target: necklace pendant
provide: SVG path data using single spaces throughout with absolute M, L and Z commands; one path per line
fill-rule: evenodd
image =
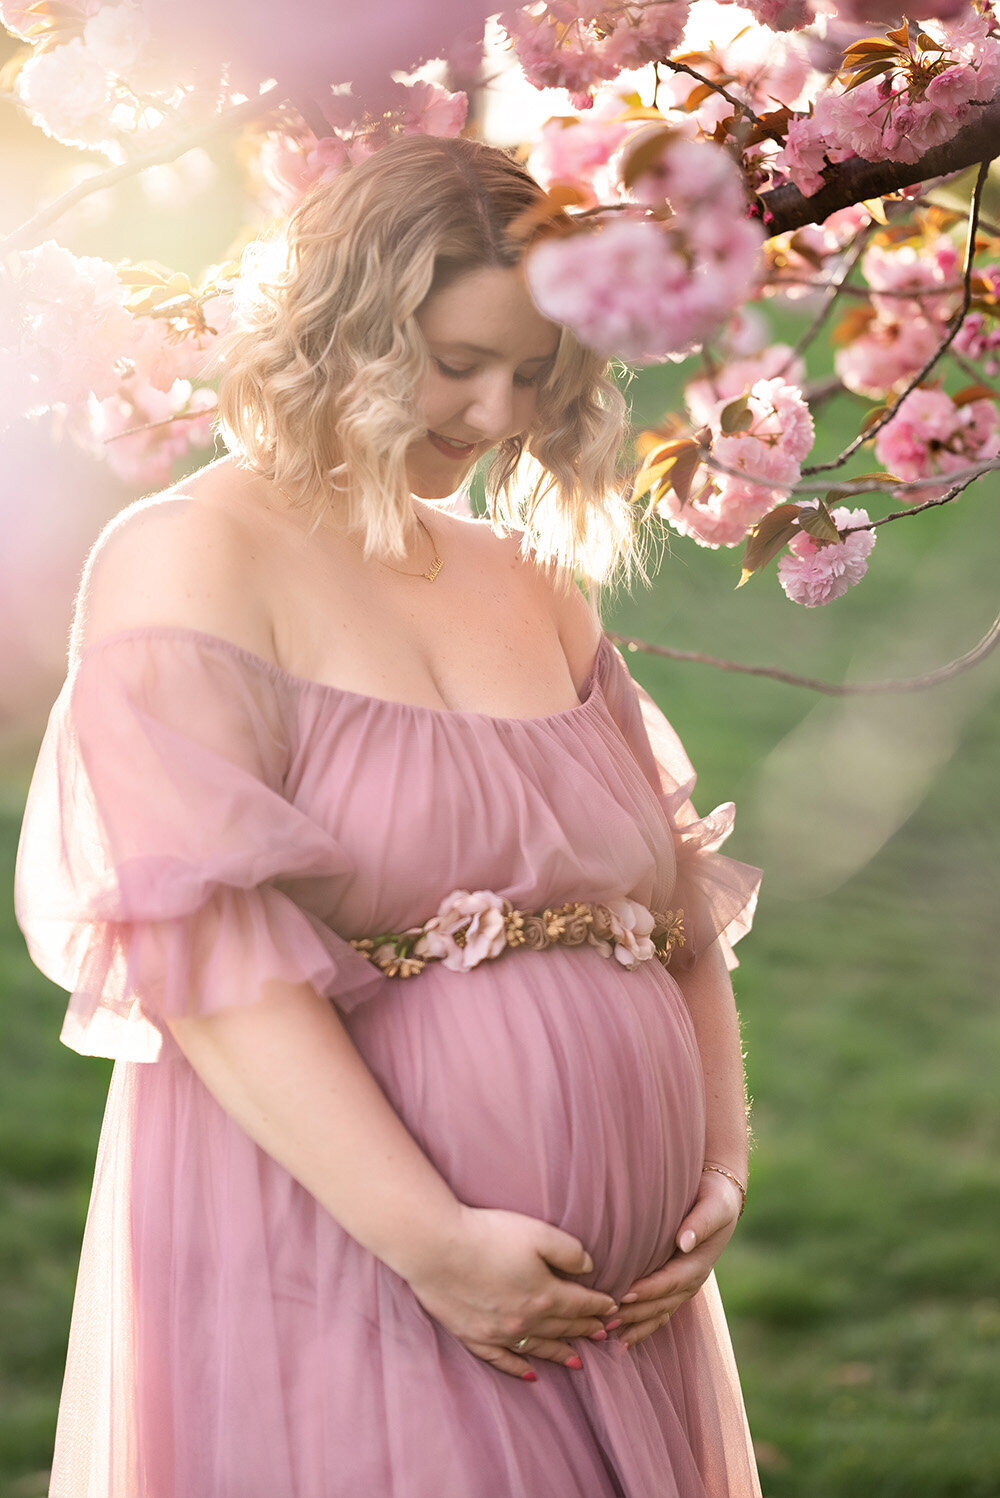
M 433 582 L 441 569 L 443 564 L 442 559 L 436 556 L 429 569 L 423 575 L 428 581 Z

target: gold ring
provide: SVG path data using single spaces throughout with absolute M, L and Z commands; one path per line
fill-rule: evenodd
M 512 1350 L 519 1352 L 523 1351 L 530 1339 L 530 1336 L 524 1336 L 514 1344 Z

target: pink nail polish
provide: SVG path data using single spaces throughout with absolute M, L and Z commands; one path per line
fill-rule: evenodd
M 607 1332 L 613 1330 L 622 1324 L 621 1318 L 616 1318 L 604 1324 Z
M 519 1376 L 525 1381 L 537 1381 L 537 1375 L 533 1370 L 528 1370 Z
M 607 1330 L 598 1330 L 591 1334 L 590 1335 L 590 1340 L 599 1341 L 607 1340 Z
M 583 1362 L 578 1356 L 574 1355 L 574 1356 L 566 1360 L 565 1365 L 567 1367 L 575 1369 L 583 1369 Z

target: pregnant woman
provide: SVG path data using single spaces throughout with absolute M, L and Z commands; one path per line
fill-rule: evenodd
M 283 263 L 246 265 L 239 324 L 222 352 L 219 423 L 229 455 L 116 517 L 93 548 L 79 592 L 66 681 L 53 708 L 29 793 L 17 862 L 16 911 L 36 964 L 72 994 L 61 1038 L 80 1053 L 115 1057 L 80 1265 L 50 1490 L 53 1498 L 749 1498 L 759 1492 L 735 1366 L 711 1269 L 735 1227 L 746 1187 L 747 1139 L 739 1030 L 727 969 L 752 916 L 759 872 L 720 854 L 732 807 L 698 820 L 689 800 L 695 774 L 667 721 L 629 674 L 573 575 L 600 583 L 639 554 L 617 461 L 625 408 L 601 361 L 533 307 L 522 273 L 525 213 L 539 206 L 542 191 L 507 154 L 460 138 L 398 140 L 309 194 L 286 225 Z M 489 452 L 491 524 L 442 507 Z

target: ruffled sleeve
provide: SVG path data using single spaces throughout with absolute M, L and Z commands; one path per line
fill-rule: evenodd
M 707 946 L 718 939 L 729 970 L 739 965 L 732 946 L 751 928 L 762 875 L 761 870 L 717 851 L 733 830 L 735 808 L 732 802 L 723 803 L 703 818 L 698 816 L 691 799 L 697 777 L 678 735 L 648 693 L 632 677 L 618 649 L 606 649 L 607 662 L 602 687 L 607 705 L 637 761 L 658 796 L 673 836 L 677 875 L 671 901 L 674 908 L 683 908 L 686 942 L 671 958 L 672 969 L 690 967 Z
M 150 629 L 110 635 L 82 653 L 71 669 L 50 714 L 26 801 L 15 871 L 15 911 L 32 959 L 45 975 L 72 993 L 60 1039 L 80 1053 L 146 1061 L 179 1053 L 164 1019 L 205 1013 L 258 1001 L 268 979 L 308 983 L 347 1008 L 369 996 L 386 980 L 295 895 L 312 881 L 349 880 L 353 865 L 336 840 L 282 794 L 288 755 L 288 724 L 278 686 L 266 672 L 253 669 L 238 648 L 197 632 Z

